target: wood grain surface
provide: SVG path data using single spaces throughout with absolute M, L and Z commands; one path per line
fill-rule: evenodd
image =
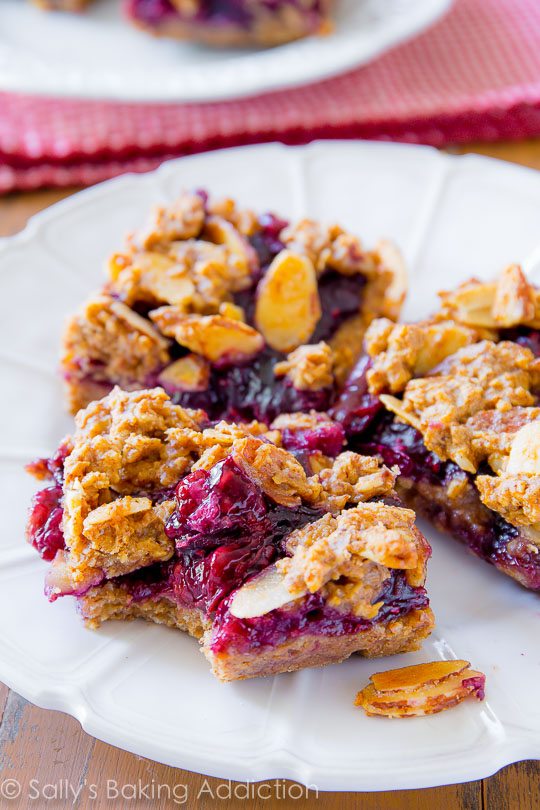
M 100 808 L 172 808 L 176 807 L 271 810 L 293 807 L 302 810 L 307 807 L 328 810 L 467 810 L 540 810 L 540 762 L 525 762 L 507 767 L 489 779 L 465 784 L 431 789 L 377 793 L 326 793 L 306 795 L 301 787 L 280 780 L 263 783 L 264 787 L 247 798 L 242 792 L 242 787 L 158 764 L 107 745 L 87 735 L 76 720 L 61 713 L 39 709 L 0 683 L 0 793 L 7 780 L 16 780 L 7 787 L 16 793 L 20 784 L 20 796 L 0 798 L 0 809 L 31 808 L 35 810 L 78 808 L 85 810 Z M 31 215 L 78 190 L 67 189 L 8 195 L 0 200 L 0 236 L 7 236 L 21 230 Z M 477 152 L 540 169 L 540 139 L 518 143 L 480 144 L 448 151 Z M 124 796 L 115 794 L 118 790 L 123 786 Z

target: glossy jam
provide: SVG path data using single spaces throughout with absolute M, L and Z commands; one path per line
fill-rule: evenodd
M 191 473 L 179 483 L 176 494 L 177 506 L 166 526 L 166 534 L 176 542 L 177 563 L 172 573 L 173 589 L 179 601 L 185 605 L 196 605 L 211 613 L 227 595 L 249 577 L 271 564 L 278 554 L 283 556 L 282 540 L 296 529 L 323 516 L 321 511 L 305 505 L 293 508 L 282 507 L 266 497 L 236 463 L 231 456 L 208 471 L 200 470 Z
M 56 453 L 49 459 L 42 458 L 27 465 L 27 471 L 43 479 L 53 480 L 53 485 L 40 490 L 33 496 L 26 528 L 27 539 L 46 561 L 53 560 L 58 550 L 63 549 L 65 545 L 62 529 L 63 503 L 63 493 L 62 488 L 64 473 L 64 465 L 69 449 L 62 443 Z
M 189 14 L 188 20 L 200 23 L 207 23 L 217 27 L 232 25 L 238 26 L 248 29 L 254 20 L 253 0 L 200 0 L 197 11 Z M 125 0 L 125 8 L 128 15 L 152 25 L 156 25 L 170 17 L 187 16 L 182 14 L 170 0 Z M 290 8 L 305 14 L 308 20 L 312 20 L 314 26 L 320 21 L 321 9 L 319 0 L 311 0 L 310 4 L 302 0 L 265 0 L 264 5 L 268 11 L 283 12 Z
M 424 588 L 411 586 L 407 583 L 405 572 L 394 570 L 384 585 L 378 600 L 384 603 L 375 619 L 367 620 L 327 607 L 319 594 L 310 595 L 291 609 L 284 608 L 273 611 L 265 616 L 249 619 L 237 619 L 228 610 L 229 600 L 224 601 L 217 613 L 211 643 L 212 650 L 217 654 L 232 648 L 237 652 L 243 649 L 277 645 L 302 634 L 329 636 L 339 636 L 356 633 L 371 628 L 374 624 L 387 622 L 410 611 L 427 607 L 428 599 Z
M 27 526 L 27 536 L 29 541 L 45 560 L 49 561 L 53 560 L 58 550 L 63 549 L 65 546 L 61 523 L 62 523 L 63 510 L 62 501 L 63 495 L 61 486 L 55 485 L 39 491 L 32 499 Z
M 333 418 L 342 425 L 348 437 L 354 437 L 362 434 L 383 410 L 382 406 L 378 398 L 368 393 L 366 374 L 371 362 L 369 357 L 362 356 L 352 371 L 343 389 L 330 413 Z

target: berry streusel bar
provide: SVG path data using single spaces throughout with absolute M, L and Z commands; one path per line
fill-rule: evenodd
M 52 483 L 35 495 L 28 525 L 28 538 L 45 559 L 52 561 L 45 588 L 52 600 L 64 595 L 75 595 L 83 618 L 91 628 L 108 619 L 143 618 L 186 631 L 198 638 L 216 676 L 226 681 L 338 662 L 357 652 L 372 657 L 417 649 L 434 623 L 424 585 L 429 546 L 414 524 L 414 513 L 400 505 L 393 490 L 395 474 L 375 459 L 344 451 L 344 430 L 322 413 L 283 415 L 272 425 L 209 423 L 205 413 L 176 406 L 162 389 L 126 393 L 118 389 L 77 414 L 75 434 L 64 441 L 55 457 L 30 464 L 30 472 Z
M 124 6 L 127 16 L 137 25 L 154 34 L 219 46 L 277 45 L 310 35 L 329 31 L 331 27 L 331 13 L 335 0 L 217 0 L 137 0 L 125 0 Z
M 362 452 L 379 453 L 386 464 L 399 466 L 398 492 L 408 506 L 427 516 L 437 527 L 457 537 L 476 554 L 532 590 L 540 590 L 540 291 L 529 284 L 518 266 L 509 266 L 496 283 L 467 282 L 454 292 L 441 294 L 442 308 L 430 321 L 398 325 L 384 319 L 374 322 L 366 334 L 366 347 L 371 359 L 363 360 L 354 372 L 334 413 L 346 427 L 352 447 Z
M 271 421 L 281 413 L 328 409 L 360 353 L 366 326 L 377 316 L 397 317 L 405 293 L 406 279 L 400 256 L 389 243 L 381 242 L 375 250 L 365 250 L 358 239 L 336 226 L 326 227 L 308 219 L 292 225 L 270 214 L 260 216 L 238 208 L 232 200 L 210 201 L 203 193 L 184 193 L 173 205 L 156 209 L 146 229 L 132 236 L 123 252 L 111 256 L 108 283 L 69 321 L 64 340 L 63 370 L 72 412 L 105 395 L 115 385 L 131 390 L 161 385 L 178 405 L 204 409 L 211 418 Z

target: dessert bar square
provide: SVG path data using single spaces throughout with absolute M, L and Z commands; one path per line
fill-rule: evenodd
M 419 323 L 396 325 L 385 319 L 375 321 L 366 334 L 366 347 L 370 356 L 358 365 L 333 413 L 344 425 L 352 448 L 371 454 L 378 453 L 386 464 L 400 468 L 397 489 L 405 504 L 430 518 L 435 526 L 462 541 L 474 553 L 533 591 L 540 589 L 540 291 L 528 282 L 519 266 L 509 266 L 495 283 L 482 283 L 472 279 L 453 292 L 441 293 L 442 308 L 433 318 Z
M 76 598 L 82 618 L 92 628 L 106 620 L 142 618 L 185 631 L 196 637 L 216 676 L 225 681 L 339 662 L 355 652 L 371 657 L 417 649 L 432 629 L 433 619 L 424 585 L 430 547 L 415 525 L 415 514 L 401 505 L 394 492 L 395 473 L 375 459 L 344 450 L 344 429 L 322 413 L 282 415 L 272 424 L 209 422 L 205 412 L 176 406 L 162 389 L 125 392 L 116 387 L 106 398 L 91 404 L 76 416 L 76 429 L 52 458 L 29 464 L 29 471 L 49 484 L 35 495 L 28 522 L 27 538 L 50 565 L 45 587 L 51 601 L 68 594 Z
M 126 0 L 124 5 L 127 16 L 137 25 L 153 34 L 196 41 L 215 46 L 224 46 L 277 45 L 311 35 L 331 31 L 331 13 L 335 0 L 250 0 L 161 0 Z
M 189 408 L 203 408 L 211 419 L 272 421 L 281 413 L 329 409 L 360 352 L 365 330 L 375 316 L 397 317 L 406 289 L 405 269 L 396 248 L 384 241 L 371 251 L 364 248 L 359 239 L 337 226 L 328 227 L 307 219 L 291 224 L 271 214 L 260 215 L 239 208 L 232 200 L 211 201 L 203 192 L 183 193 L 172 205 L 156 208 L 147 227 L 130 237 L 124 250 L 110 257 L 107 283 L 70 319 L 65 333 L 62 364 L 71 412 L 107 394 L 115 384 L 127 390 L 162 386 L 176 403 Z

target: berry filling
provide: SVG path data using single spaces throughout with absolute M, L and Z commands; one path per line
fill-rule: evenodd
M 62 525 L 63 509 L 62 503 L 63 497 L 62 487 L 57 485 L 46 488 L 35 494 L 32 500 L 27 528 L 27 536 L 30 543 L 46 561 L 52 561 L 59 550 L 65 547 Z
M 170 17 L 185 18 L 188 22 L 209 24 L 218 27 L 232 25 L 249 29 L 255 19 L 253 4 L 250 0 L 199 0 L 197 10 L 183 13 L 169 0 L 126 0 L 125 4 L 126 12 L 129 16 L 151 25 L 156 25 Z M 288 9 L 294 9 L 302 12 L 308 19 L 312 18 L 313 28 L 320 22 L 322 11 L 317 0 L 311 3 L 311 8 L 307 9 L 307 4 L 301 0 L 265 0 L 260 4 L 266 12 L 282 13 Z
M 384 602 L 375 619 L 369 620 L 328 607 L 320 594 L 309 595 L 292 607 L 274 610 L 264 616 L 253 619 L 238 619 L 228 611 L 230 600 L 225 600 L 218 609 L 214 626 L 211 645 L 213 652 L 219 653 L 231 648 L 238 650 L 250 648 L 278 645 L 301 634 L 329 636 L 342 636 L 370 629 L 374 624 L 388 622 L 413 610 L 426 608 L 429 603 L 425 588 L 408 585 L 405 572 L 394 569 L 385 583 L 377 601 Z
M 64 473 L 64 462 L 70 450 L 62 444 L 51 458 L 42 458 L 27 465 L 26 470 L 37 477 L 54 480 L 54 485 L 37 492 L 32 499 L 27 527 L 27 537 L 30 543 L 46 561 L 52 561 L 58 551 L 65 547 L 62 529 L 63 503 L 63 493 L 62 488 Z

